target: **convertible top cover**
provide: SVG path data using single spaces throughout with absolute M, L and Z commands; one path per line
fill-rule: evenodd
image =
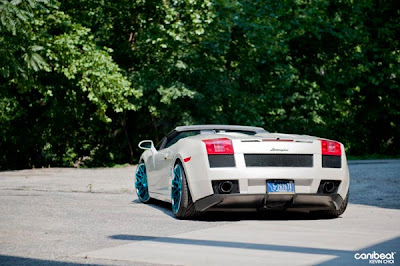
M 192 126 L 180 126 L 175 128 L 175 130 L 179 132 L 193 130 L 229 130 L 248 131 L 253 131 L 256 133 L 267 133 L 269 132 L 260 127 L 245 126 L 233 125 L 194 125 Z

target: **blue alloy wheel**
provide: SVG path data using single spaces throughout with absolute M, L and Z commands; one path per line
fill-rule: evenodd
M 171 192 L 172 209 L 175 214 L 179 211 L 180 206 L 181 202 L 182 190 L 182 167 L 178 164 L 177 164 L 174 169 L 174 176 L 173 176 Z
M 140 163 L 138 167 L 136 173 L 136 179 L 135 184 L 136 192 L 138 197 L 141 202 L 147 202 L 150 198 L 150 196 L 148 190 L 148 182 L 147 178 L 146 167 L 144 163 Z

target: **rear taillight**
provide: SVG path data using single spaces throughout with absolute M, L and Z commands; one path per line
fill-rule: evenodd
M 234 154 L 234 152 L 233 145 L 231 140 L 227 138 L 221 138 L 217 139 L 211 139 L 203 140 L 206 146 L 207 153 L 208 155 L 221 154 Z
M 339 156 L 343 153 L 341 151 L 341 147 L 340 143 L 333 141 L 324 140 L 320 140 L 321 142 L 321 149 L 322 155 L 334 155 Z

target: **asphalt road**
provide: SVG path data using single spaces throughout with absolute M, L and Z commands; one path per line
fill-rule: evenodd
M 120 265 L 260 265 L 329 265 L 352 264 L 369 265 L 369 260 L 354 260 L 355 253 L 382 252 L 400 252 L 400 160 L 381 160 L 377 161 L 354 161 L 349 164 L 351 176 L 350 205 L 341 219 L 319 220 L 305 214 L 263 214 L 220 214 L 208 215 L 197 221 L 183 221 L 173 218 L 169 205 L 158 202 L 146 205 L 139 203 L 133 189 L 134 167 L 107 169 L 64 169 L 58 168 L 0 172 L 0 265 L 62 265 L 85 264 Z M 400 265 L 400 258 L 395 254 L 394 264 Z

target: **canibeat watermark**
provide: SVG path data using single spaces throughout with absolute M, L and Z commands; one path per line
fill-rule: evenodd
M 357 260 L 369 260 L 369 264 L 387 264 L 394 265 L 395 263 L 395 256 L 396 252 L 383 253 L 379 253 L 375 251 L 368 253 L 356 253 L 353 257 Z

